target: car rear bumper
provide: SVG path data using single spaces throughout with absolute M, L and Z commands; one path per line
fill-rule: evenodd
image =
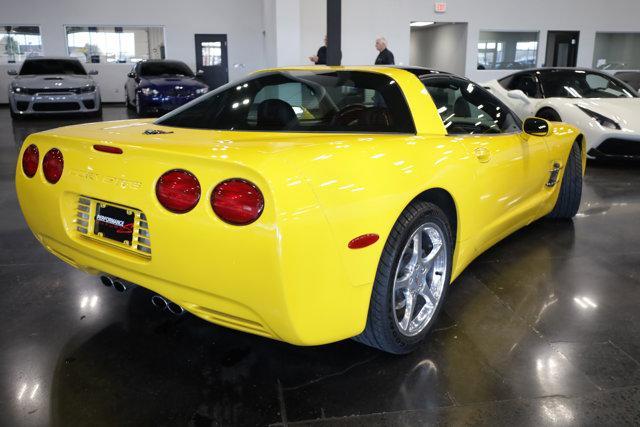
M 24 173 L 19 159 L 16 171 L 16 188 L 21 208 L 28 225 L 36 237 L 47 249 L 67 263 L 92 274 L 107 274 L 144 287 L 167 298 L 205 320 L 231 328 L 300 345 L 317 345 L 345 339 L 361 332 L 365 325 L 371 290 L 370 285 L 355 286 L 350 282 L 325 218 L 312 192 L 303 186 L 286 187 L 287 191 L 297 191 L 285 199 L 309 206 L 292 216 L 291 208 L 283 208 L 279 214 L 269 185 L 265 179 L 246 169 L 239 169 L 233 164 L 208 160 L 204 162 L 194 161 L 187 166 L 203 183 L 203 195 L 196 208 L 184 215 L 168 212 L 157 201 L 154 190 L 155 181 L 170 166 L 142 149 L 144 159 L 130 146 L 122 156 L 88 151 L 92 143 L 79 140 L 64 142 L 61 138 L 36 135 L 28 138 L 23 147 L 35 142 L 42 156 L 52 147 L 58 147 L 64 155 L 64 170 L 59 183 L 51 185 L 45 180 L 40 167 L 35 176 L 29 179 Z M 209 188 L 227 177 L 239 174 L 256 183 L 265 194 L 265 210 L 258 221 L 242 227 L 226 224 L 216 217 L 208 202 Z M 137 251 L 91 236 L 95 210 L 82 210 L 83 198 L 132 208 L 136 213 L 136 221 L 144 220 L 149 251 Z M 189 161 L 172 158 L 169 163 Z M 137 223 L 133 236 L 140 236 Z M 372 267 L 371 281 L 376 273 Z
M 9 95 L 9 101 L 11 110 L 19 115 L 40 115 L 63 114 L 77 114 L 95 113 L 100 109 L 101 103 L 99 91 L 80 94 L 66 93 L 62 94 L 58 93 L 54 94 L 38 94 L 34 95 L 11 93 Z

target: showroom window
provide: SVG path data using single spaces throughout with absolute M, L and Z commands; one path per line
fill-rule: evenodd
M 478 69 L 524 69 L 533 67 L 537 64 L 538 42 L 539 33 L 535 32 L 514 32 L 492 31 L 481 31 L 478 44 Z
M 15 63 L 24 61 L 27 57 L 34 56 L 40 56 L 42 53 L 42 41 L 39 27 L 35 26 L 0 26 L 0 64 Z
M 593 67 L 602 70 L 617 70 L 640 69 L 640 33 L 622 33 L 600 32 L 596 34 L 593 63 Z
M 438 112 L 449 135 L 470 134 L 489 134 L 512 133 L 520 131 L 520 121 L 494 96 L 482 88 L 467 80 L 453 77 L 441 77 L 428 77 L 422 80 L 424 85 L 435 103 Z
M 69 56 L 77 58 L 82 62 L 93 63 L 133 63 L 148 59 L 165 59 L 164 38 L 164 31 L 162 27 L 93 27 L 67 26 L 66 31 L 67 49 Z

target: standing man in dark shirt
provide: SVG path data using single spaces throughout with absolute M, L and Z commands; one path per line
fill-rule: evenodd
M 317 65 L 326 65 L 327 63 L 327 37 L 325 34 L 324 41 L 324 45 L 319 48 L 317 54 L 314 56 L 310 56 L 309 59 L 312 62 Z
M 394 65 L 394 56 L 392 52 L 387 49 L 387 42 L 385 38 L 381 37 L 376 40 L 375 46 L 379 53 L 375 61 L 375 65 Z

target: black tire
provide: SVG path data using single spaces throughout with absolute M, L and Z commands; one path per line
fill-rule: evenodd
M 134 106 L 132 105 L 125 87 L 125 104 L 127 109 L 132 110 L 134 109 Z
M 548 214 L 548 218 L 559 219 L 570 219 L 574 217 L 578 211 L 580 206 L 582 191 L 582 178 L 583 180 L 582 167 L 581 148 L 577 141 L 573 146 L 564 169 L 558 198 L 552 212 Z
M 9 107 L 10 113 L 12 119 L 15 120 L 20 120 L 24 117 L 23 116 L 13 111 L 13 110 L 10 105 Z
M 558 122 L 562 121 L 560 116 L 558 112 L 552 108 L 546 107 L 540 110 L 536 113 L 535 117 L 541 118 L 546 120 L 554 122 Z
M 140 100 L 140 96 L 137 92 L 136 97 L 136 102 L 135 106 L 136 114 L 138 117 L 143 118 L 146 116 L 146 112 L 141 106 Z
M 402 213 L 393 228 L 384 247 L 379 263 L 373 287 L 366 325 L 364 331 L 353 339 L 358 342 L 392 354 L 405 354 L 415 350 L 428 333 L 436 319 L 446 297 L 450 279 L 453 248 L 451 229 L 449 220 L 442 210 L 434 204 L 423 201 L 417 201 L 410 204 Z M 403 250 L 408 240 L 419 227 L 427 222 L 437 224 L 443 232 L 444 237 L 443 241 L 446 246 L 447 262 L 442 293 L 431 318 L 422 331 L 414 336 L 408 336 L 401 333 L 396 323 L 392 301 L 392 295 L 394 288 L 395 277 Z
M 99 109 L 96 111 L 92 113 L 90 113 L 90 117 L 95 118 L 101 118 L 102 116 L 103 111 L 102 109 L 102 105 L 100 105 Z

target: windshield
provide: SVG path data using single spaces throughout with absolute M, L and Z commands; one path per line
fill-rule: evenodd
M 156 123 L 161 125 L 192 128 L 224 130 L 285 131 L 339 132 L 366 132 L 415 133 L 412 117 L 401 90 L 390 77 L 377 73 L 353 71 L 324 72 L 298 71 L 286 71 L 262 73 L 243 81 L 226 85 L 160 118 Z
M 79 61 L 75 60 L 55 59 L 50 59 L 44 60 L 41 59 L 37 60 L 29 60 L 25 61 L 20 70 L 20 75 L 86 75 L 86 71 Z
M 187 76 L 192 77 L 193 73 L 187 65 L 181 62 L 171 61 L 165 61 L 161 62 L 144 62 L 140 64 L 140 76 L 163 76 L 167 75 L 176 76 Z
M 543 90 L 545 98 L 555 97 L 568 98 L 628 98 L 637 97 L 632 92 L 619 81 L 604 74 L 596 73 L 580 70 L 554 70 L 552 71 L 542 71 L 538 72 L 538 78 Z

